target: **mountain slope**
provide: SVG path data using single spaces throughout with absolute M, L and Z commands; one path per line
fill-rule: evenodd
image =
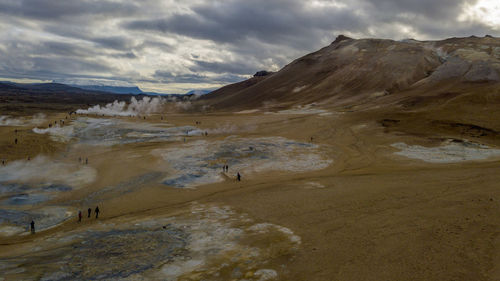
M 351 106 L 388 95 L 395 100 L 403 97 L 402 93 L 408 91 L 415 93 L 415 88 L 427 91 L 435 86 L 452 85 L 472 83 L 498 83 L 500 70 L 500 38 L 484 37 L 453 38 L 440 41 L 420 41 L 412 40 L 398 41 L 378 39 L 364 39 L 356 40 L 341 35 L 332 44 L 318 51 L 297 59 L 273 75 L 258 80 L 254 78 L 224 87 L 211 93 L 204 97 L 205 101 L 216 108 L 251 108 L 260 107 L 269 102 L 274 102 L 286 106 L 316 102 L 331 106 Z

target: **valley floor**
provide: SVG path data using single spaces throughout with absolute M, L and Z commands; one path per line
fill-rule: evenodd
M 491 141 L 486 145 L 445 135 L 423 136 L 388 130 L 368 113 L 296 110 L 270 113 L 255 111 L 199 115 L 155 115 L 144 118 L 131 117 L 73 116 L 67 119 L 65 114 L 49 114 L 41 125 L 24 122 L 0 126 L 0 157 L 7 162 L 0 169 L 0 280 L 43 279 L 48 280 L 87 279 L 246 280 L 498 280 L 500 276 L 500 183 L 499 152 Z M 53 120 L 65 120 L 65 124 L 41 132 Z M 27 228 L 32 218 L 37 224 L 37 234 L 29 234 Z M 82 223 L 76 220 L 79 209 L 83 212 Z M 99 219 L 94 218 L 96 205 L 100 210 Z M 87 218 L 87 207 L 92 209 L 92 218 Z M 238 172 L 243 176 L 241 181 L 235 180 Z M 221 169 L 225 165 L 230 166 L 227 172 Z

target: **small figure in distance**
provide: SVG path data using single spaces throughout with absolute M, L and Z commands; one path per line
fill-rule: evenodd
M 18 142 L 18 139 L 16 137 L 15 139 L 15 143 L 17 146 Z
M 237 181 L 241 181 L 241 176 L 239 172 L 237 174 Z
M 78 215 L 78 222 L 80 223 L 82 219 L 82 214 L 81 210 L 79 210 Z
M 91 208 L 88 208 L 88 218 L 90 218 L 91 214 Z
M 87 166 L 88 162 L 88 158 L 85 159 L 85 163 Z
M 96 215 L 96 219 L 97 219 L 100 211 L 98 206 L 96 206 L 95 211 Z
M 31 234 L 35 234 L 35 223 L 33 219 L 30 224 Z

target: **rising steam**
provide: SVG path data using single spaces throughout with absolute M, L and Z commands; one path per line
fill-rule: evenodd
M 78 109 L 75 113 L 82 114 L 93 114 L 111 116 L 127 116 L 148 115 L 154 113 L 160 112 L 165 102 L 164 98 L 158 97 L 151 98 L 149 97 L 145 97 L 141 100 L 138 100 L 132 97 L 129 103 L 123 101 L 119 101 L 115 100 L 113 103 L 109 103 L 104 106 L 96 105 L 87 109 Z

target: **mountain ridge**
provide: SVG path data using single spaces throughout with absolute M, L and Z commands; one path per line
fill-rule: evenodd
M 432 85 L 478 83 L 498 83 L 500 79 L 500 39 L 493 37 L 475 37 L 451 38 L 435 41 L 419 41 L 412 39 L 397 41 L 386 39 L 354 39 L 340 35 L 331 44 L 319 50 L 294 60 L 272 75 L 257 79 L 253 77 L 245 81 L 225 86 L 203 97 L 206 102 L 216 108 L 256 108 L 272 102 L 285 106 L 292 106 L 297 104 L 320 103 L 330 106 L 343 106 L 355 104 L 375 96 L 393 95 L 420 87 L 425 88 Z

